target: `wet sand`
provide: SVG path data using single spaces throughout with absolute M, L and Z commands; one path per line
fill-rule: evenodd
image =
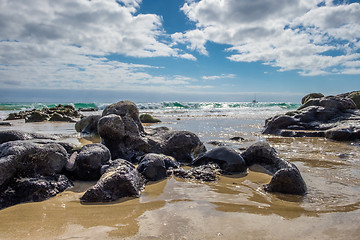
M 358 239 L 360 234 L 360 146 L 356 144 L 335 142 L 320 138 L 285 138 L 260 135 L 263 122 L 257 120 L 245 121 L 234 118 L 183 118 L 179 121 L 173 117 L 156 126 L 167 126 L 175 129 L 192 131 L 198 134 L 202 141 L 219 140 L 236 149 L 242 149 L 258 140 L 265 140 L 278 151 L 280 156 L 296 164 L 308 186 L 308 194 L 303 197 L 279 194 L 265 193 L 262 186 L 270 181 L 271 177 L 252 168 L 246 176 L 242 175 L 221 176 L 220 181 L 213 183 L 205 183 L 186 181 L 172 177 L 166 180 L 148 184 L 139 198 L 126 198 L 113 203 L 99 204 L 82 204 L 79 199 L 87 188 L 95 183 L 75 182 L 75 187 L 43 202 L 20 204 L 0 211 L 0 239 L 216 239 Z M 55 123 L 51 123 L 57 131 L 41 128 L 50 131 L 68 134 L 63 140 L 85 144 L 98 140 L 77 138 L 70 125 L 59 126 Z M 227 140 L 234 136 L 242 136 L 246 140 L 241 142 Z M 27 125 L 26 129 L 37 129 L 35 125 Z M 208 144 L 208 148 L 214 147 Z

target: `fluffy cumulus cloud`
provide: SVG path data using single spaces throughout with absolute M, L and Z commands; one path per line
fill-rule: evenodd
M 112 54 L 117 54 L 134 57 L 169 57 L 182 58 L 194 60 L 194 56 L 169 45 L 169 38 L 163 30 L 161 17 L 154 14 L 141 14 L 137 12 L 142 0 L 63 0 L 59 1 L 45 0 L 0 0 L 0 79 L 2 87 L 20 84 L 24 87 L 91 87 L 100 81 L 104 83 L 101 87 L 110 88 L 117 86 L 127 87 L 129 83 L 138 84 L 150 83 L 159 84 L 179 84 L 175 77 L 168 79 L 159 76 L 156 81 L 144 71 L 152 66 L 139 65 L 110 61 L 105 56 Z M 182 84 L 190 83 L 183 80 Z
M 272 66 L 278 67 L 280 71 L 295 70 L 303 75 L 338 74 L 359 74 L 360 48 L 360 3 L 344 3 L 336 4 L 330 0 L 325 1 L 317 0 L 280 0 L 275 2 L 271 0 L 202 0 L 198 1 L 188 0 L 181 8 L 188 18 L 196 24 L 196 28 L 183 33 L 175 33 L 172 40 L 181 44 L 187 44 L 189 49 L 197 51 L 201 54 L 208 55 L 205 43 L 210 42 L 231 45 L 227 50 L 230 54 L 229 59 L 233 61 L 246 62 L 254 62 L 259 61 Z

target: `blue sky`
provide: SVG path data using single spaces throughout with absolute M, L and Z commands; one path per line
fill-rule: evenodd
M 321 92 L 327 95 L 360 90 L 360 1 L 280 0 L 275 2 L 271 0 L 116 0 L 64 0 L 60 1 L 42 0 L 0 0 L 0 101 L 61 101 L 110 101 L 123 97 L 135 101 L 167 100 L 196 101 L 251 101 L 255 94 L 260 101 L 299 101 L 303 95 L 312 92 Z

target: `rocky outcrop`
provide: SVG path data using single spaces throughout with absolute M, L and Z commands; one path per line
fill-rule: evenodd
M 328 137 L 335 140 L 346 141 L 350 141 L 360 139 L 357 133 L 360 120 L 360 111 L 350 96 L 356 95 L 356 91 L 348 94 L 343 94 L 336 96 L 318 97 L 314 98 L 308 97 L 304 104 L 295 111 L 273 117 L 266 120 L 265 125 L 264 134 L 272 134 L 287 137 Z M 349 134 L 341 134 L 339 128 L 343 133 L 348 132 Z M 334 132 L 338 132 L 339 134 L 331 134 Z M 335 137 L 340 134 L 343 135 L 340 137 Z M 349 135 L 349 139 L 345 137 Z
M 255 164 L 259 165 L 266 169 L 267 173 L 273 176 L 269 184 L 265 185 L 264 188 L 266 191 L 273 192 L 288 194 L 304 195 L 307 191 L 306 183 L 304 181 L 297 167 L 293 164 L 283 159 L 279 158 L 274 148 L 271 147 L 268 143 L 264 142 L 257 142 L 249 147 L 248 149 L 241 154 L 246 163 L 249 167 Z
M 140 117 L 140 121 L 143 123 L 157 123 L 162 121 L 153 117 L 149 114 L 141 114 Z
M 156 181 L 164 179 L 169 176 L 168 175 L 167 171 L 170 167 L 174 169 L 179 168 L 179 163 L 172 157 L 161 154 L 150 153 L 145 155 L 141 158 L 141 159 L 137 169 L 147 180 L 152 181 Z
M 68 159 L 68 154 L 64 147 L 59 144 L 54 143 L 40 144 L 29 141 L 10 141 L 0 145 L 0 208 L 7 207 L 18 203 L 32 201 L 41 201 L 53 196 L 73 185 L 65 176 L 60 175 Z
M 105 202 L 114 201 L 120 198 L 125 197 L 139 197 L 142 190 L 143 190 L 145 182 L 138 171 L 136 169 L 134 165 L 125 160 L 121 159 L 116 159 L 118 160 L 113 161 L 108 165 L 103 167 L 102 172 L 103 173 L 100 179 L 94 186 L 87 190 L 81 198 L 82 201 L 87 202 Z
M 0 131 L 0 144 L 11 141 L 22 140 L 42 139 L 50 139 L 55 140 L 55 138 L 41 134 L 33 133 L 29 133 L 17 130 L 3 130 L 5 131 Z
M 210 163 L 214 163 L 218 165 L 223 172 L 228 173 L 246 172 L 247 170 L 247 166 L 244 160 L 234 149 L 227 147 L 219 147 L 209 151 L 202 156 L 193 161 L 192 165 L 196 166 L 205 165 Z
M 98 132 L 102 140 L 102 143 L 109 148 L 113 159 L 122 158 L 130 161 L 134 163 L 138 163 L 139 158 L 147 153 L 156 153 L 163 154 L 174 157 L 177 161 L 182 162 L 191 163 L 194 158 L 206 151 L 206 149 L 198 137 L 193 133 L 186 131 L 173 131 L 166 128 L 153 128 L 146 133 L 139 119 L 139 113 L 135 104 L 128 101 L 124 101 L 116 104 L 112 104 L 104 110 L 103 117 L 98 120 Z
M 58 106 L 50 108 L 44 108 L 40 110 L 35 109 L 26 111 L 21 111 L 18 113 L 10 113 L 6 120 L 10 120 L 25 119 L 25 122 L 34 122 L 53 121 L 76 122 L 76 120 L 74 120 L 83 116 L 72 106 L 70 105 L 63 105 L 59 104 Z

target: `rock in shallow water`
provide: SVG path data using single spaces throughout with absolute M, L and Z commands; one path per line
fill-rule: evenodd
M 141 177 L 140 173 L 136 170 L 134 165 L 125 160 L 121 159 L 118 159 L 111 162 L 108 166 L 104 166 L 102 170 L 103 174 L 99 180 L 94 186 L 87 190 L 81 198 L 82 201 L 87 202 L 105 202 L 114 201 L 123 197 L 139 197 L 140 193 L 143 189 L 145 184 L 145 180 Z
M 193 161 L 193 166 L 205 165 L 209 163 L 214 163 L 218 165 L 224 172 L 229 173 L 242 172 L 246 172 L 247 170 L 247 166 L 244 160 L 234 149 L 227 147 L 219 147 L 214 149 L 213 149 L 206 153 L 202 156 Z
M 216 181 L 220 177 L 221 171 L 220 167 L 216 164 L 205 164 L 207 165 L 202 165 L 197 167 L 191 168 L 193 169 L 188 170 L 181 168 L 175 168 L 177 169 L 170 168 L 168 171 L 168 175 L 174 175 L 174 176 L 186 179 L 193 180 L 208 182 L 212 181 Z
M 143 156 L 137 168 L 137 169 L 147 180 L 154 181 L 165 179 L 168 176 L 167 171 L 170 167 L 173 168 L 178 168 L 180 164 L 176 162 L 176 160 L 172 157 L 161 154 L 150 153 Z

